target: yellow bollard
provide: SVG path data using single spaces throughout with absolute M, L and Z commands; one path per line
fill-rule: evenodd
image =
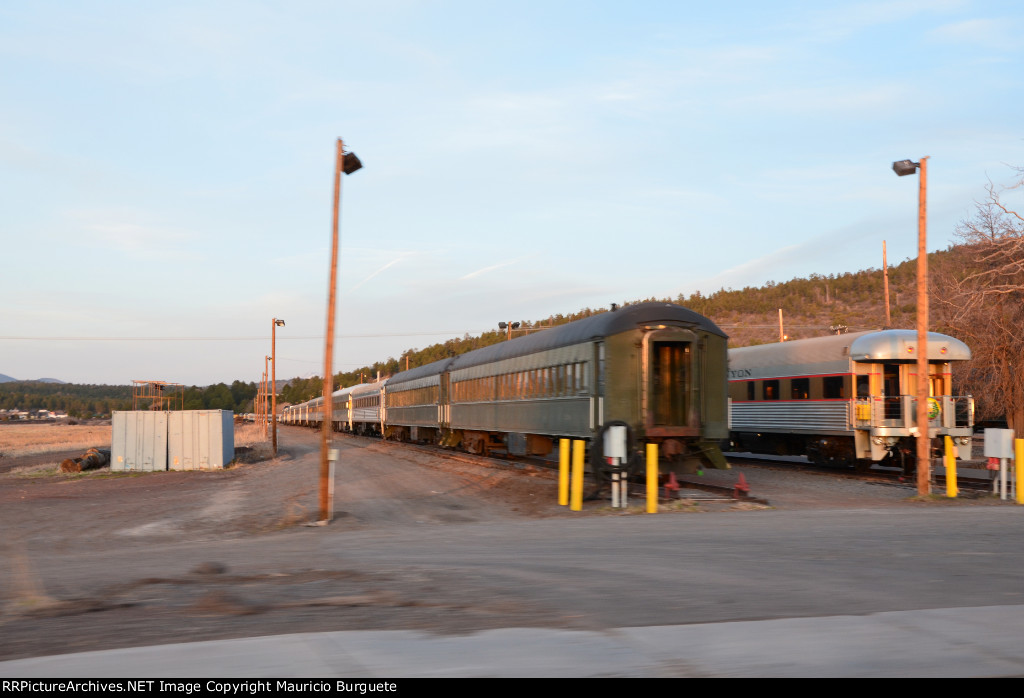
M 1015 466 L 1016 484 L 1015 486 L 1016 496 L 1015 500 L 1017 504 L 1024 504 L 1024 491 L 1022 491 L 1022 485 L 1024 485 L 1024 439 L 1015 439 Z
M 573 440 L 572 466 L 571 481 L 571 500 L 570 509 L 573 511 L 582 511 L 582 505 L 584 458 L 585 442 L 581 440 Z
M 646 457 L 647 513 L 657 513 L 658 509 L 658 445 L 655 443 L 649 443 L 646 447 Z
M 559 464 L 559 479 L 558 504 L 566 507 L 569 503 L 569 483 L 570 461 L 570 439 L 560 439 L 559 446 L 560 451 Z
M 957 498 L 958 492 L 956 470 L 956 459 L 954 446 L 950 435 L 944 437 L 945 450 L 944 459 L 945 464 L 946 492 L 947 497 L 952 498 Z

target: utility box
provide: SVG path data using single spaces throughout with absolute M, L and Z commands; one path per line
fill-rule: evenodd
M 113 411 L 112 419 L 111 471 L 138 471 L 147 472 L 167 470 L 167 418 L 169 413 L 161 411 Z
M 220 469 L 234 459 L 234 420 L 232 411 L 220 410 L 191 410 L 168 412 L 167 462 L 170 470 L 197 470 Z
M 617 425 L 607 427 L 604 435 L 603 454 L 606 458 L 611 458 L 618 459 L 616 463 L 625 463 L 628 459 L 628 431 L 626 426 Z
M 1008 429 L 1002 429 L 986 428 L 984 431 L 984 456 L 987 458 L 1014 458 L 1014 430 Z

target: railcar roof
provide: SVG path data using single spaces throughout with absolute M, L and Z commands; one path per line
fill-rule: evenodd
M 380 380 L 382 381 L 369 383 L 363 383 L 335 390 L 332 394 L 333 396 L 337 396 L 350 394 L 367 392 L 376 386 L 377 387 L 384 384 L 385 380 Z
M 648 302 L 623 307 L 549 329 L 540 330 L 532 334 L 466 353 L 455 358 L 448 368 L 452 370 L 514 358 L 538 352 L 595 340 L 652 323 L 665 323 L 684 326 L 690 329 L 697 329 L 724 337 L 728 336 L 715 323 L 702 315 L 676 304 L 661 302 Z
M 394 385 L 421 378 L 440 374 L 444 372 L 450 364 L 454 361 L 454 357 L 449 357 L 421 366 L 397 373 L 387 379 L 387 385 Z
M 762 345 L 729 349 L 730 369 L 760 367 L 822 364 L 826 362 L 847 360 L 862 361 L 916 361 L 916 330 L 892 329 L 834 335 Z M 935 361 L 954 361 L 971 359 L 971 353 L 966 344 L 952 337 L 940 333 L 928 332 L 928 359 Z
M 917 334 L 915 330 L 887 330 L 867 334 L 854 341 L 850 348 L 850 355 L 855 361 L 905 360 L 917 360 Z M 940 333 L 928 332 L 927 337 L 928 360 L 948 361 L 967 360 L 971 359 L 971 351 L 965 343 L 953 337 Z

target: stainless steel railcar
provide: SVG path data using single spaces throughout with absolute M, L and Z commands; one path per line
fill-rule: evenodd
M 331 413 L 332 427 L 338 431 L 347 431 L 363 434 L 379 434 L 381 430 L 383 405 L 382 396 L 384 381 L 375 383 L 361 384 L 337 390 L 332 393 L 332 409 Z M 323 396 L 285 408 L 282 415 L 282 422 L 302 426 L 321 426 L 324 418 Z
M 733 349 L 729 353 L 730 437 L 733 450 L 784 455 L 806 455 L 813 463 L 866 468 L 878 462 L 911 468 L 915 459 L 917 371 L 917 336 L 914 330 L 884 330 L 845 334 Z M 970 350 L 965 343 L 944 334 L 928 333 L 929 437 L 935 439 L 951 435 L 961 458 L 969 458 L 975 405 L 971 396 L 952 396 L 951 365 L 971 358 Z
M 712 321 L 679 305 L 655 302 L 628 306 L 406 371 L 350 395 L 348 406 L 335 404 L 335 428 L 381 432 L 385 438 L 433 442 L 478 453 L 500 451 L 512 454 L 546 455 L 554 451 L 558 438 L 582 439 L 597 445 L 606 426 L 626 426 L 631 465 L 639 465 L 645 443 L 659 443 L 665 470 L 688 471 L 700 466 L 728 468 L 719 445 L 728 436 L 726 388 L 726 336 Z M 604 470 L 603 449 L 591 447 L 589 461 L 595 473 Z M 299 405 L 294 412 L 312 414 L 308 423 L 319 423 L 322 412 Z M 354 413 L 360 396 L 366 403 L 362 421 Z M 348 424 L 336 414 L 340 408 L 354 411 Z

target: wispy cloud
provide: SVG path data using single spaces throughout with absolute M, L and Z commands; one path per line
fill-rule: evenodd
M 474 278 L 486 273 L 505 267 L 516 264 L 528 258 L 529 257 L 522 257 L 515 259 L 506 261 L 485 267 L 469 273 L 459 278 L 460 281 Z
M 386 270 L 406 258 L 405 256 L 401 256 L 388 262 L 378 269 L 363 279 L 354 286 L 349 289 L 350 292 L 355 290 L 362 286 Z
M 895 24 L 925 14 L 938 14 L 952 12 L 964 6 L 965 0 L 873 0 L 866 2 L 835 5 L 823 4 L 824 9 L 812 16 L 807 24 L 805 35 L 818 42 L 828 42 L 880 26 Z
M 929 36 L 941 42 L 964 44 L 978 46 L 989 49 L 1004 50 L 1020 50 L 1024 44 L 1022 40 L 1019 25 L 1014 21 L 977 18 L 944 25 L 933 30 Z
M 173 260 L 194 259 L 201 255 L 202 245 L 196 243 L 202 236 L 196 232 L 170 226 L 140 222 L 135 214 L 123 213 L 81 213 L 72 215 L 81 221 L 85 235 L 77 239 L 77 243 L 93 247 L 101 247 L 105 250 L 138 260 Z

